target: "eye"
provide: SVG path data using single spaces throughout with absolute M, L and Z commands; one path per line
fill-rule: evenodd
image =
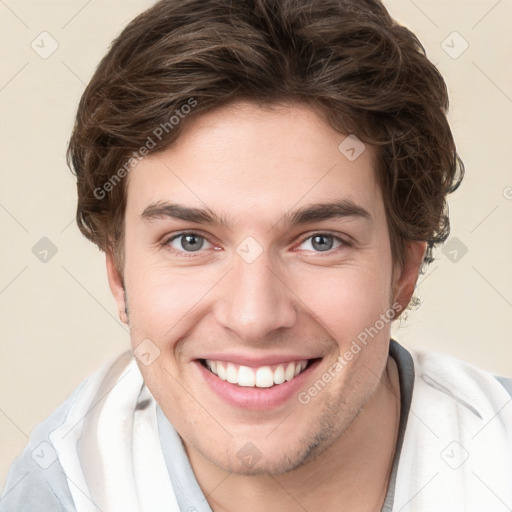
M 172 236 L 166 243 L 166 245 L 172 248 L 176 252 L 196 252 L 201 249 L 206 248 L 204 244 L 208 244 L 213 247 L 206 239 L 205 237 L 193 232 L 189 232 L 187 233 L 181 233 L 177 235 Z
M 340 238 L 333 235 L 328 234 L 324 233 L 317 233 L 303 240 L 299 247 L 303 250 L 306 250 L 318 252 L 326 252 L 339 247 L 345 244 Z

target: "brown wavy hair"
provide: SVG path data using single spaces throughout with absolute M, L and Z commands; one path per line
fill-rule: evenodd
M 464 172 L 447 120 L 448 98 L 445 82 L 436 68 L 427 58 L 423 47 L 412 32 L 392 19 L 379 0 L 162 0 L 133 20 L 114 41 L 95 72 L 81 99 L 67 153 L 68 164 L 77 176 L 78 197 L 77 222 L 82 233 L 104 251 L 113 250 L 121 274 L 123 266 L 123 226 L 126 198 L 124 173 L 119 170 L 152 139 L 155 144 L 151 152 L 163 151 L 178 138 L 182 128 L 190 119 L 237 99 L 244 99 L 267 105 L 296 101 L 308 103 L 335 129 L 343 133 L 352 133 L 365 142 L 377 146 L 377 172 L 385 206 L 393 258 L 403 266 L 406 243 L 413 240 L 427 241 L 427 248 L 423 268 L 433 260 L 433 248 L 449 237 L 449 222 L 446 196 L 460 185 Z M 191 111 L 171 127 L 170 115 Z M 167 126 L 158 139 L 154 134 L 158 126 Z M 195 107 L 185 110 L 193 98 Z

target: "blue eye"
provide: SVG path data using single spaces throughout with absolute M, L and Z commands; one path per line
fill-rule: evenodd
M 176 256 L 197 253 L 205 249 L 211 249 L 215 246 L 207 240 L 205 236 L 192 232 L 183 232 L 173 236 L 164 243 Z M 326 233 L 317 233 L 304 239 L 298 247 L 298 249 L 319 253 L 328 253 L 342 246 L 350 246 L 350 243 L 346 242 L 337 236 Z
M 205 243 L 208 244 L 210 243 L 202 236 L 195 233 L 182 233 L 171 238 L 167 243 L 173 249 L 180 252 L 194 252 L 198 251 L 204 247 Z
M 344 243 L 341 239 L 332 235 L 323 233 L 319 233 L 309 237 L 304 240 L 299 247 L 305 245 L 309 245 L 309 247 L 303 247 L 304 250 L 310 250 L 318 252 L 326 252 L 339 247 Z

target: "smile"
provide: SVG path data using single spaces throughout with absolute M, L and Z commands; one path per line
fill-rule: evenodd
M 272 365 L 267 365 L 254 368 L 242 365 L 238 365 L 231 362 L 219 361 L 207 359 L 203 361 L 204 366 L 222 380 L 243 387 L 247 387 L 268 388 L 279 385 L 292 380 L 304 371 L 308 365 L 309 360 L 302 360 Z

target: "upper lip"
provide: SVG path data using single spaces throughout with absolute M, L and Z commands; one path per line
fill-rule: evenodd
M 220 361 L 254 368 L 292 362 L 314 359 L 320 358 L 321 356 L 308 355 L 302 354 L 277 354 L 262 356 L 257 356 L 229 353 L 208 353 L 195 358 L 201 360 L 207 360 Z

